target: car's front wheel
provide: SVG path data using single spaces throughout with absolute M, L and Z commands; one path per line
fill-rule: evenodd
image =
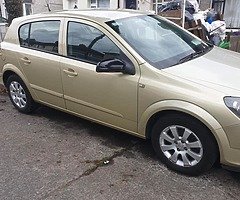
M 165 116 L 159 119 L 153 127 L 151 140 L 152 140 L 153 147 L 161 161 L 169 168 L 182 173 L 190 175 L 198 175 L 210 169 L 216 161 L 218 156 L 218 151 L 216 142 L 211 133 L 206 127 L 197 120 L 191 117 L 186 115 L 176 114 L 173 113 Z
M 11 101 L 17 110 L 23 113 L 30 113 L 36 109 L 37 107 L 37 105 L 32 98 L 32 97 L 26 86 L 20 77 L 14 74 L 15 75 L 11 75 L 7 80 L 6 86 L 8 91 L 9 96 Z

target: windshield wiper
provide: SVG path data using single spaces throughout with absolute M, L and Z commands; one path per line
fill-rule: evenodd
M 178 61 L 178 64 L 180 64 L 193 59 L 199 56 L 206 51 L 202 50 L 201 51 L 195 52 L 188 55 L 182 58 Z

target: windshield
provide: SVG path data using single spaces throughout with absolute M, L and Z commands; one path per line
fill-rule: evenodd
M 194 55 L 201 55 L 209 49 L 209 46 L 180 28 L 174 24 L 170 23 L 166 20 L 155 15 L 143 15 L 139 16 L 115 20 L 106 23 L 115 31 L 135 49 L 145 60 L 155 67 L 159 69 L 165 68 L 181 63 L 194 58 Z

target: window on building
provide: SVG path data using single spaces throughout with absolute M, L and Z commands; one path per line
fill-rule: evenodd
M 58 45 L 59 35 L 60 21 L 43 21 L 39 22 L 35 22 L 30 24 L 26 24 L 20 27 L 19 34 L 20 45 L 24 47 L 27 47 L 32 48 L 38 50 L 49 52 L 58 53 Z
M 6 19 L 8 18 L 8 13 L 7 13 L 6 7 L 5 7 L 5 3 L 2 2 L 2 3 L 0 3 L 0 9 L 1 9 L 1 17 L 2 17 Z M 1 1 L 0 1 L 1 2 Z
M 24 6 L 25 10 L 24 8 L 25 12 L 25 15 L 29 15 L 33 14 L 32 9 L 32 4 L 25 3 Z
M 110 0 L 89 0 L 89 7 L 92 8 L 109 8 L 110 6 Z
M 91 26 L 80 23 L 74 22 L 69 22 L 68 28 L 67 47 L 67 55 L 70 57 L 75 58 L 92 63 L 96 64 L 101 61 L 106 59 L 115 58 L 119 58 L 120 54 L 120 49 L 103 33 L 97 29 Z
M 225 0 L 213 0 L 212 2 L 212 6 L 214 10 L 221 13 L 222 14 L 224 14 L 225 2 Z
M 135 0 L 126 0 L 126 6 L 125 4 L 126 9 L 135 9 L 136 11 L 137 7 L 137 1 Z
M 29 15 L 33 14 L 32 5 L 32 0 L 23 0 L 23 14 L 25 15 Z

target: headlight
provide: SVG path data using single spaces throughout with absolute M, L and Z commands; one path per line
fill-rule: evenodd
M 228 108 L 235 114 L 239 117 L 240 117 L 240 98 L 238 97 L 225 97 L 224 100 L 225 103 Z

